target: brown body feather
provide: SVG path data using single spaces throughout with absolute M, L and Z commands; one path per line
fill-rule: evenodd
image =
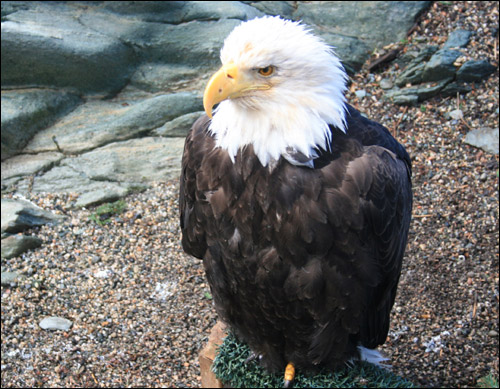
M 314 162 L 315 168 L 294 166 L 282 157 L 273 169 L 261 165 L 251 146 L 240 149 L 233 164 L 226 151 L 215 147 L 215 141 L 207 130 L 210 119 L 205 116 L 198 120 L 187 137 L 183 157 L 180 196 L 182 243 L 186 252 L 203 259 L 206 272 L 218 313 L 230 326 L 237 336 L 247 343 L 256 354 L 263 356 L 262 363 L 270 371 L 282 370 L 290 361 L 298 368 L 310 370 L 318 366 L 334 368 L 357 356 L 357 345 L 373 348 L 385 342 L 389 327 L 389 317 L 396 293 L 411 215 L 411 165 L 408 155 L 383 126 L 362 117 L 353 107 L 348 107 L 347 134 L 332 127 L 331 151 L 318 150 L 319 156 Z

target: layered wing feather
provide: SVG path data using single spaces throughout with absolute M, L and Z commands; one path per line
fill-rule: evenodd
M 251 146 L 240 150 L 233 164 L 226 151 L 215 147 L 214 140 L 207 131 L 209 120 L 204 116 L 196 122 L 186 140 L 182 165 L 180 202 L 182 241 L 185 251 L 203 260 L 218 312 L 256 353 L 264 355 L 263 363 L 270 370 L 282 369 L 287 362 L 292 361 L 299 367 L 308 368 L 319 365 L 335 367 L 356 355 L 359 342 L 368 348 L 384 343 L 389 327 L 389 315 L 394 301 L 410 221 L 411 203 L 410 160 L 405 150 L 390 135 L 385 128 L 360 116 L 350 106 L 347 135 L 333 127 L 331 151 L 320 151 L 314 168 L 293 166 L 282 158 L 272 170 L 261 165 Z

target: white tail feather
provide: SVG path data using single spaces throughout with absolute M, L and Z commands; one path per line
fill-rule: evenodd
M 369 349 L 358 345 L 358 349 L 360 356 L 360 360 L 365 361 L 387 370 L 391 370 L 392 366 L 388 364 L 382 362 L 390 360 L 382 354 L 379 350 L 373 349 Z

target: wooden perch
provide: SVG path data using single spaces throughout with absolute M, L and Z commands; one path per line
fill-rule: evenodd
M 199 355 L 199 361 L 201 372 L 201 388 L 222 388 L 224 387 L 221 381 L 217 379 L 211 368 L 216 355 L 217 347 L 222 344 L 223 340 L 226 335 L 226 325 L 220 321 L 218 321 L 211 331 L 211 333 L 207 344 Z

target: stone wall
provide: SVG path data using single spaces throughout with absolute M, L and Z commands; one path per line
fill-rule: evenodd
M 243 21 L 268 14 L 303 21 L 335 48 L 350 75 L 359 70 L 375 48 L 404 39 L 420 13 L 429 6 L 429 2 L 298 2 L 250 1 L 200 2 L 194 1 L 152 2 L 39 2 L 5 1 L 2 5 L 1 83 L 2 87 L 2 191 L 71 192 L 80 194 L 79 206 L 96 204 L 148 186 L 152 180 L 178 179 L 184 138 L 191 125 L 202 112 L 202 91 L 211 73 L 219 67 L 219 51 L 225 38 L 234 27 Z

